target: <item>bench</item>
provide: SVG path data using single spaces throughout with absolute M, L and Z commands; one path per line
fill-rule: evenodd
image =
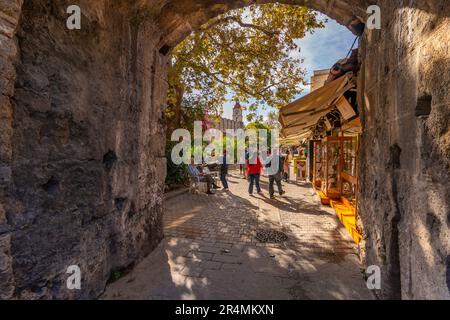
M 200 177 L 192 177 L 191 175 L 190 179 L 189 190 L 190 193 L 198 193 L 202 192 L 206 193 L 207 191 L 207 183 L 202 181 L 200 181 Z
M 208 189 L 207 188 L 207 182 L 201 181 L 200 182 L 201 177 L 197 176 L 193 176 L 188 172 L 190 180 L 189 187 L 189 192 L 192 193 L 202 192 L 206 193 Z M 214 183 L 216 184 L 219 179 L 219 172 L 213 171 L 212 171 L 206 166 L 203 167 L 203 172 L 206 174 L 210 175 L 213 179 Z

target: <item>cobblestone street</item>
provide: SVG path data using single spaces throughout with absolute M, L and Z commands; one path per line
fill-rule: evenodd
M 372 299 L 371 294 L 364 283 L 354 245 L 350 237 L 331 209 L 321 206 L 309 184 L 283 184 L 287 194 L 270 201 L 268 194 L 267 177 L 262 179 L 263 195 L 248 196 L 247 182 L 235 173 L 229 177 L 230 191 L 217 190 L 215 195 L 193 194 L 186 193 L 167 201 L 164 220 L 165 228 L 165 240 L 131 272 L 108 286 L 102 299 Z M 263 229 L 270 229 L 284 232 L 288 237 L 287 241 L 280 243 L 261 243 L 255 237 L 257 232 Z

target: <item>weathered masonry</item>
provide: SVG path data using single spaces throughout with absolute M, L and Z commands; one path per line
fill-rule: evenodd
M 166 77 L 170 50 L 200 24 L 227 10 L 263 1 L 237 0 L 163 0 L 151 1 L 113 0 L 43 1 L 2 0 L 0 7 L 0 298 L 94 298 L 101 293 L 112 271 L 131 266 L 151 251 L 162 238 L 162 197 L 165 172 L 163 111 L 167 86 Z M 365 19 L 367 5 L 377 3 L 382 9 L 382 30 L 366 30 L 360 41 L 361 74 L 358 83 L 363 133 L 360 157 L 361 168 L 358 204 L 366 235 L 366 265 L 381 265 L 383 275 L 381 298 L 450 298 L 450 32 L 450 3 L 446 0 L 374 1 L 356 0 L 287 0 L 282 2 L 310 6 L 347 25 L 356 18 Z M 82 271 L 82 290 L 69 291 L 65 286 L 67 266 L 78 264 Z M 66 29 L 66 7 L 77 3 L 82 9 L 82 30 Z

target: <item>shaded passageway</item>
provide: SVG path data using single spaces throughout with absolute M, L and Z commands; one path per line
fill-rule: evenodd
M 263 195 L 250 197 L 247 192 L 247 182 L 236 173 L 230 178 L 230 192 L 219 191 L 213 196 L 187 193 L 169 200 L 164 213 L 165 239 L 152 253 L 129 274 L 108 286 L 103 299 L 371 299 L 372 295 L 365 285 L 353 243 L 331 209 L 321 206 L 309 185 L 295 184 L 285 184 L 286 196 L 271 200 L 267 197 L 267 179 L 263 179 Z M 257 240 L 257 232 L 263 229 L 282 231 L 288 236 L 288 240 L 280 243 L 263 243 Z

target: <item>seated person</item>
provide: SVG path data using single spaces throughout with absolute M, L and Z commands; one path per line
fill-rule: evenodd
M 195 164 L 194 159 L 195 158 L 191 158 L 191 164 L 188 165 L 188 170 L 191 177 L 195 179 L 198 179 L 199 182 L 206 182 L 207 184 L 207 194 L 214 194 L 210 191 L 212 186 L 214 189 L 220 188 L 216 185 L 215 185 L 213 177 L 211 175 L 204 173 L 199 170 Z

